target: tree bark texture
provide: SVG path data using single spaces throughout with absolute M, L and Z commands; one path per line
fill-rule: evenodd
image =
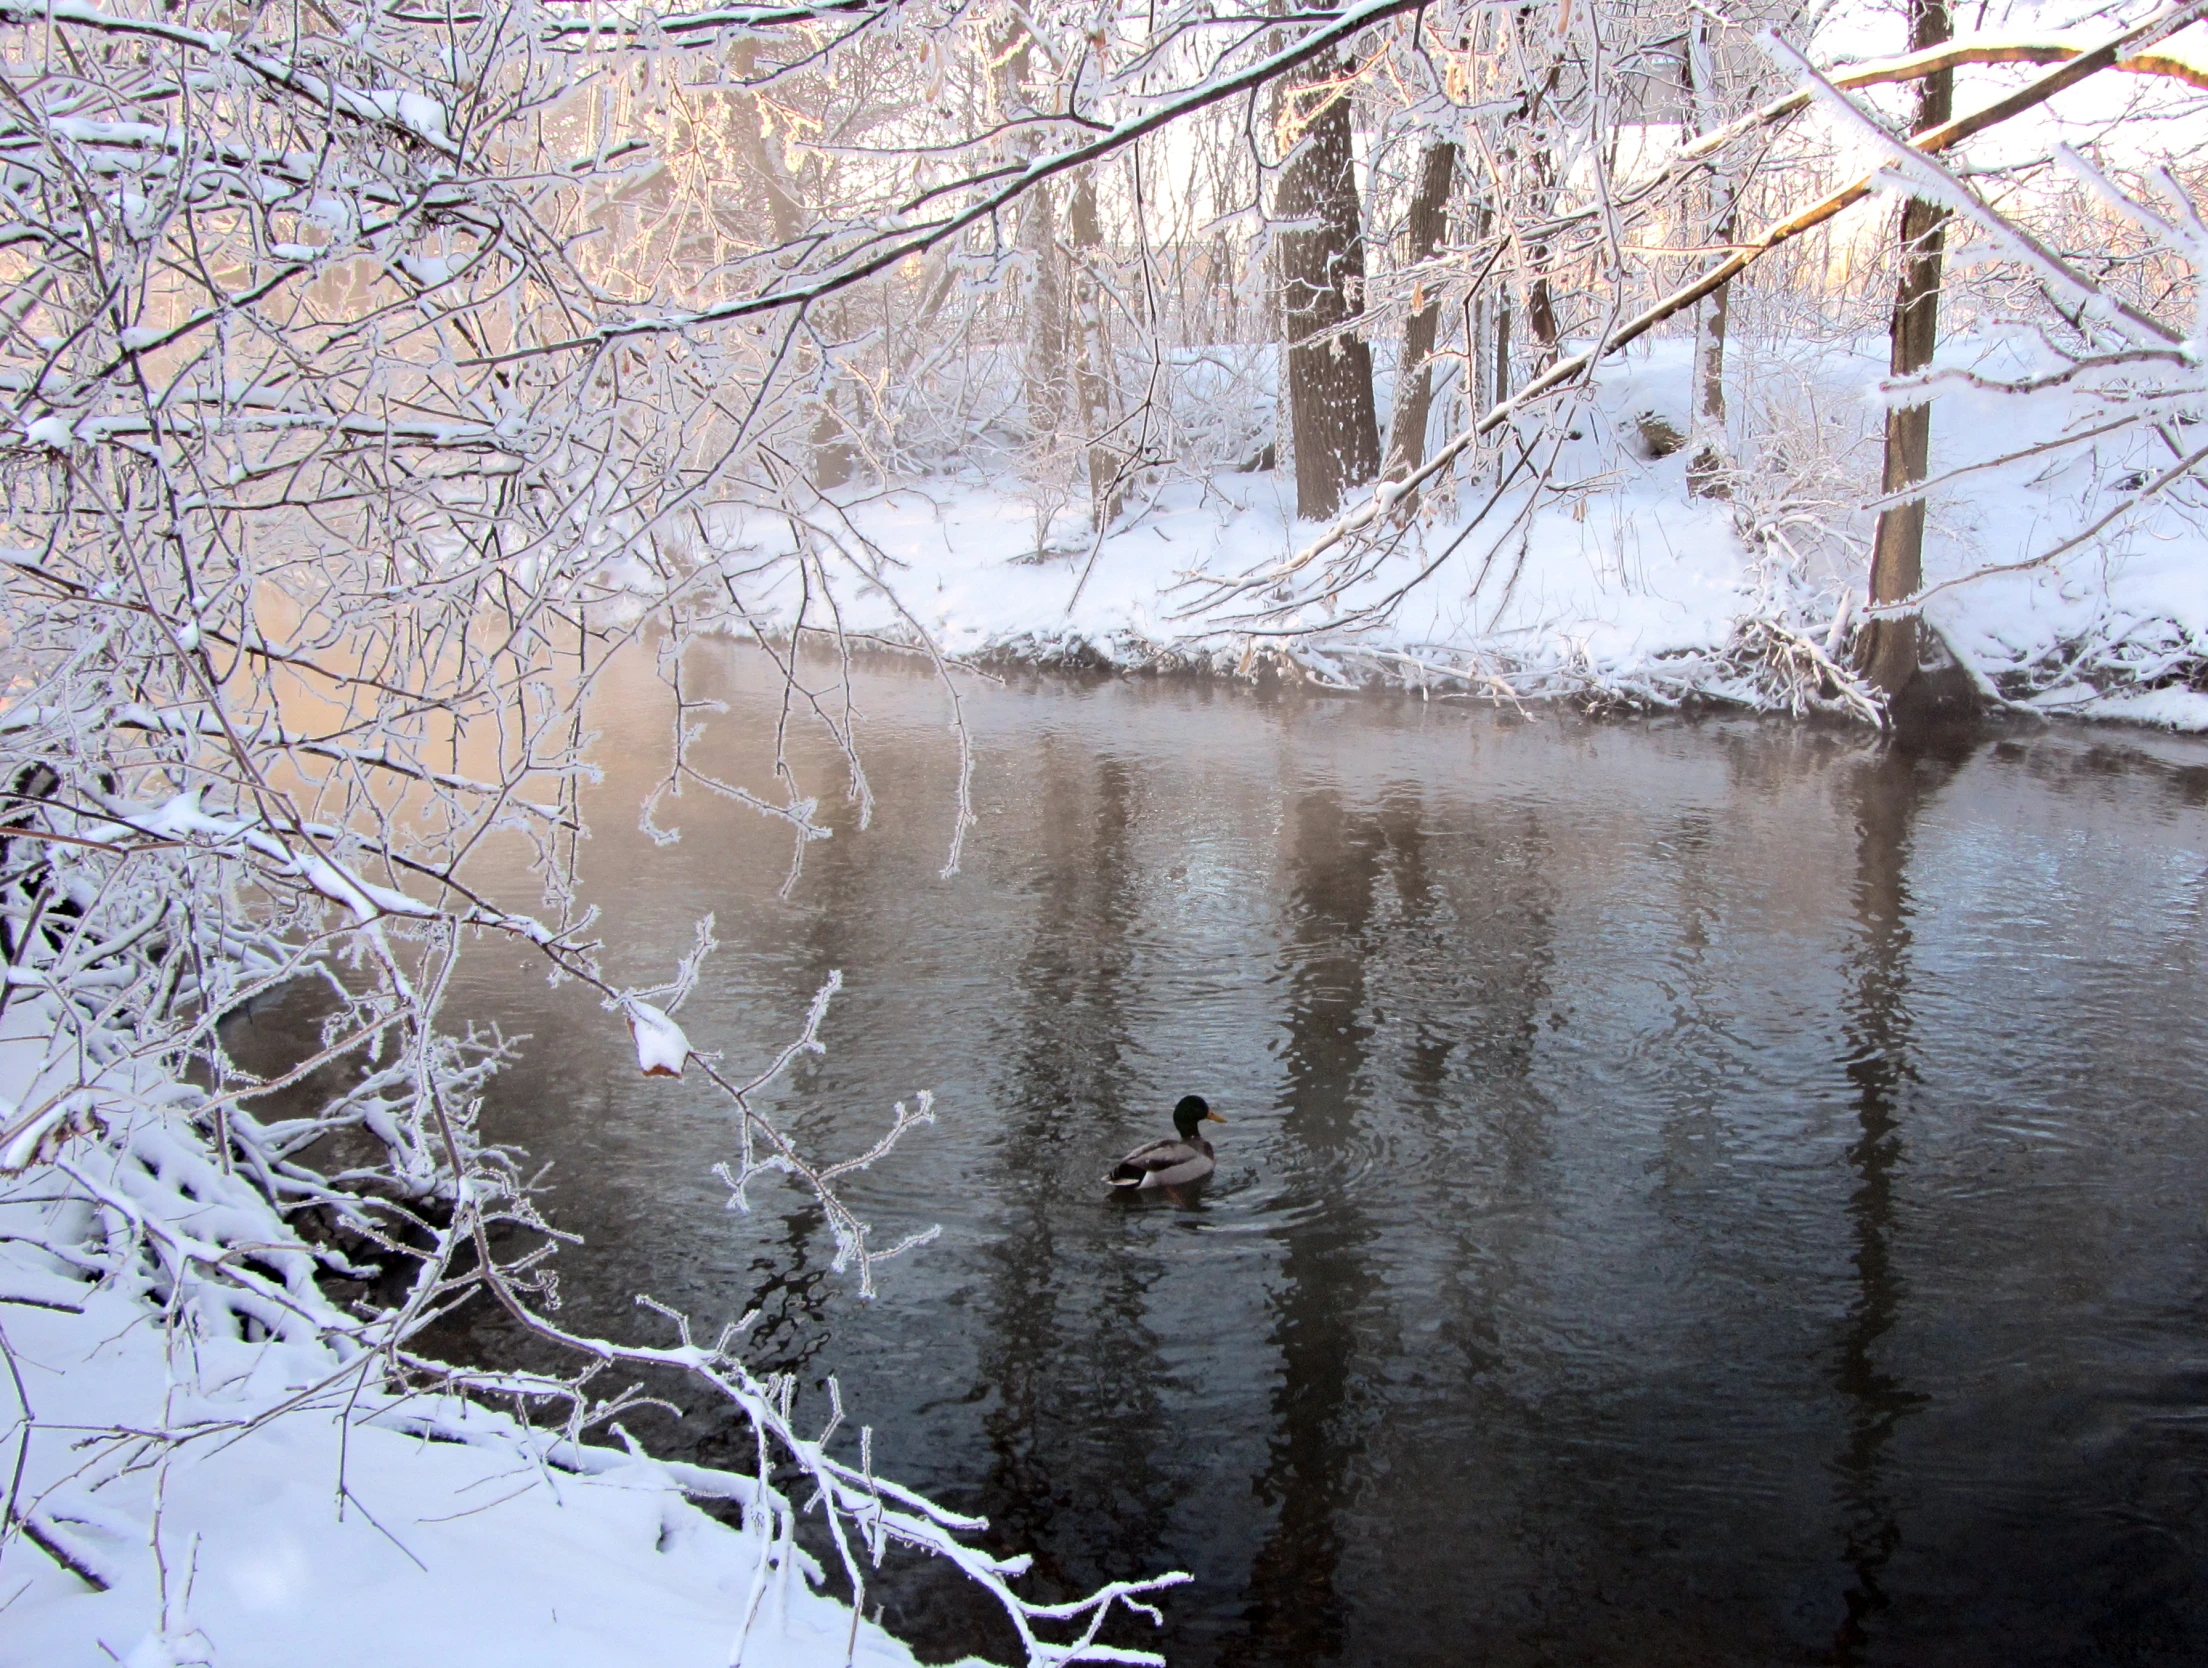
M 1534 275 L 1527 289 L 1525 308 L 1527 329 L 1540 351 L 1540 367 L 1544 369 L 1556 359 L 1561 338 L 1548 271 L 1551 250 L 1545 242 L 1537 242 L 1531 247 L 1530 256 Z M 1545 210 L 1556 201 L 1555 168 L 1550 152 L 1543 146 L 1534 150 L 1527 163 L 1535 186 L 1535 201 Z M 1553 92 L 1558 73 L 1552 69 L 1544 92 Z
M 1695 443 L 1686 469 L 1690 493 L 1711 498 L 1730 497 L 1724 367 L 1730 293 L 1729 280 L 1709 296 L 1699 318 L 1698 399 L 1693 424 Z M 1708 132 L 1716 125 L 1719 114 L 1716 99 L 1714 58 L 1710 47 L 1708 18 L 1697 15 L 1690 26 L 1686 57 L 1687 92 L 1697 132 Z M 1710 235 L 1717 244 L 1730 246 L 1736 234 L 1738 186 L 1720 165 L 1713 164 L 1708 183 Z
M 1023 405 L 1030 466 L 1042 473 L 1054 473 L 1069 399 L 1069 327 L 1066 264 L 1061 244 L 1059 186 L 1047 178 L 1019 197 L 1016 239 L 1029 268 L 1022 296 L 1025 351 L 1023 370 Z M 1036 55 L 1034 39 L 1023 16 L 1015 10 L 992 35 L 992 69 L 996 114 L 1007 122 L 1034 112 L 1036 99 L 1028 86 Z M 1024 161 L 1036 154 L 1040 141 L 1032 127 L 1012 130 L 1015 136 L 1002 144 L 1008 162 Z
M 1278 247 L 1299 516 L 1316 519 L 1335 515 L 1346 489 L 1373 480 L 1381 463 L 1369 344 L 1352 328 L 1362 313 L 1366 274 L 1361 209 L 1354 175 L 1349 94 L 1344 86 L 1309 121 L 1276 189 L 1275 218 L 1309 223 L 1279 236 Z M 1309 80 L 1330 81 L 1340 72 L 1323 59 Z M 1284 96 L 1295 100 L 1301 88 L 1291 87 Z
M 1891 372 L 1897 377 L 1917 373 L 1930 365 L 1937 342 L 1939 293 L 1942 277 L 1945 210 L 1923 199 L 1907 201 L 1901 219 L 1903 266 L 1891 328 Z M 1921 588 L 1925 504 L 1921 496 L 1881 512 L 1874 540 L 1869 589 L 1872 605 L 1905 600 Z M 1857 662 L 1867 679 L 1892 700 L 1916 677 L 1920 653 L 1920 621 L 1912 614 L 1871 619 L 1857 644 Z M 1931 412 L 1925 404 L 1891 410 L 1886 419 L 1882 492 L 1892 494 L 1923 482 L 1928 474 Z M 1911 0 L 1911 52 L 1928 49 L 1952 38 L 1948 0 Z M 1937 70 L 1921 83 L 1916 133 L 1944 123 L 1952 116 L 1953 71 Z
M 1557 200 L 1557 170 L 1553 153 L 1539 135 L 1538 121 L 1543 104 L 1555 98 L 1563 72 L 1564 58 L 1552 48 L 1535 44 L 1537 30 L 1532 7 L 1519 7 L 1513 17 L 1522 56 L 1547 55 L 1551 62 L 1538 83 L 1527 85 L 1523 119 L 1535 136 L 1525 159 L 1525 177 L 1532 187 L 1529 207 L 1536 218 L 1552 212 Z M 1531 278 L 1526 289 L 1524 307 L 1527 330 L 1538 349 L 1538 365 L 1544 370 L 1557 359 L 1561 336 L 1548 269 L 1551 251 L 1546 241 L 1535 241 L 1530 250 Z M 1505 203 L 1512 200 L 1510 184 L 1499 181 Z M 1499 396 L 1508 398 L 1508 388 L 1503 387 Z M 1517 147 L 1506 146 L 1506 157 Z
M 1512 312 L 1507 291 L 1498 294 L 1495 307 L 1493 343 L 1492 393 L 1495 404 L 1511 399 L 1513 392 Z
M 1032 457 L 1039 463 L 1056 448 L 1066 404 L 1066 310 L 1059 242 L 1057 187 L 1047 178 L 1019 198 L 1016 239 L 1029 267 L 1022 299 L 1026 339 L 1023 372 L 1023 399 L 1026 435 Z M 1032 111 L 1033 102 L 1028 87 L 1035 45 L 1025 20 L 1015 11 L 994 35 L 992 57 L 996 113 L 1007 121 Z M 1019 130 L 1006 147 L 1007 161 L 1020 161 L 1034 155 L 1038 142 L 1033 129 Z
M 1432 394 L 1431 357 L 1438 329 L 1440 306 L 1438 296 L 1415 306 L 1407 323 L 1398 371 L 1385 474 L 1398 480 L 1422 466 Z M 1443 142 L 1427 147 L 1408 216 L 1408 260 L 1414 264 L 1430 260 L 1438 251 L 1446 233 L 1448 203 L 1457 168 L 1458 147 Z
M 1038 459 L 1055 450 L 1066 405 L 1066 327 L 1064 286 L 1058 235 L 1056 193 L 1052 182 L 1045 179 L 1022 197 L 1020 204 L 1019 241 L 1031 264 L 1024 299 L 1027 340 L 1024 386 L 1027 437 Z
M 798 186 L 768 138 L 756 95 L 745 88 L 732 93 L 733 119 L 739 154 L 758 181 L 765 199 L 771 233 L 777 246 L 793 243 L 803 231 L 805 217 Z M 824 490 L 845 484 L 852 476 L 857 448 L 839 406 L 840 375 L 831 368 L 823 393 L 816 403 L 808 438 L 814 487 Z M 733 47 L 730 63 L 733 80 L 741 84 L 756 73 L 756 43 L 746 41 Z M 839 305 L 830 316 L 839 335 L 845 312 Z M 811 357 L 808 353 L 799 360 L 804 366 Z
M 1491 348 L 1492 320 L 1498 288 L 1491 285 L 1486 293 L 1476 293 L 1470 299 L 1466 332 L 1472 411 L 1475 418 L 1482 415 L 1496 403 Z M 1475 243 L 1484 247 L 1492 229 L 1493 213 L 1490 204 L 1483 200 L 1476 202 L 1472 212 L 1472 232 Z
M 731 95 L 732 116 L 740 156 L 756 178 L 764 195 L 771 231 L 777 245 L 792 243 L 803 231 L 804 217 L 796 183 L 790 178 L 783 161 L 768 144 L 757 95 L 744 86 L 756 73 L 757 42 L 744 40 L 731 47 L 730 80 L 738 85 Z
M 841 395 L 845 379 L 840 371 L 831 363 L 818 404 L 809 440 L 814 487 L 822 491 L 848 483 L 854 473 L 858 452 L 854 429 L 842 411 Z M 835 340 L 846 339 L 847 323 L 846 304 L 838 300 L 827 312 L 828 334 Z
M 1527 301 L 1527 320 L 1530 332 L 1542 351 L 1543 367 L 1554 360 L 1560 337 L 1549 280 L 1545 274 L 1536 277 L 1529 289 Z M 1536 263 L 1546 263 L 1549 252 L 1545 245 L 1537 245 L 1532 253 Z
M 1071 307 L 1069 321 L 1076 393 L 1085 434 L 1093 524 L 1100 531 L 1120 512 L 1128 485 L 1130 456 L 1119 439 L 1119 395 L 1111 346 L 1105 280 L 1101 269 L 1104 247 L 1094 179 L 1085 172 L 1075 181 L 1068 206 L 1067 227 L 1071 250 Z
M 1700 323 L 1699 398 L 1695 421 L 1696 445 L 1686 469 L 1690 492 L 1702 497 L 1723 498 L 1731 495 L 1726 474 L 1728 462 L 1726 401 L 1724 387 L 1724 366 L 1730 290 L 1729 281 L 1711 293 Z M 1734 235 L 1735 219 L 1729 204 L 1717 232 L 1720 241 L 1729 243 Z

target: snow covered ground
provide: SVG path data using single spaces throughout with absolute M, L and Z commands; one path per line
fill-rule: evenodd
M 1429 563 L 1438 565 L 1383 624 L 1336 628 L 1326 607 L 1305 607 L 1270 625 L 1310 628 L 1299 658 L 1322 677 L 1425 676 L 1401 656 L 1525 696 L 1607 690 L 1646 700 L 1756 698 L 1729 649 L 1745 619 L 1777 617 L 1808 638 L 1824 640 L 1845 595 L 1861 607 L 1880 432 L 1884 341 L 1763 354 L 1736 346 L 1730 376 L 1740 482 L 1731 504 L 1687 492 L 1688 450 L 1651 458 L 1637 418 L 1653 411 L 1681 432 L 1690 428 L 1689 340 L 1642 343 L 1608 362 L 1577 408 L 1541 501 L 1514 490 L 1467 531 L 1483 483 L 1460 480 L 1456 503 L 1433 509 L 1377 574 L 1338 597 L 1334 613 L 1353 614 Z M 2048 711 L 2208 729 L 2208 695 L 2183 684 L 2208 658 L 2208 536 L 2201 513 L 2164 500 L 2049 566 L 1966 580 L 1986 567 L 2036 558 L 2088 524 L 2127 487 L 2170 461 L 2141 430 L 1988 469 L 1989 462 L 2107 419 L 2091 398 L 2020 400 L 1955 388 L 1935 402 L 1927 613 L 1954 652 L 2008 696 Z M 1233 609 L 1203 608 L 1203 578 L 1249 573 L 1286 560 L 1317 531 L 1293 518 L 1293 479 L 1285 469 L 1176 481 L 1139 500 L 1098 542 L 1078 505 L 1043 517 L 1013 464 L 991 458 L 948 477 L 852 497 L 813 523 L 846 628 L 908 636 L 915 620 L 950 654 L 1245 665 L 1251 640 Z M 737 516 L 716 528 L 716 542 L 742 560 L 795 548 L 787 519 Z M 1964 337 L 1944 348 L 1941 364 L 2010 376 L 2026 367 L 2014 350 Z M 788 577 L 756 600 L 762 615 L 785 627 L 796 618 L 799 587 Z M 890 597 L 856 570 L 882 562 Z
M 496 1665 L 727 1664 L 744 1634 L 743 1661 L 767 1667 L 844 1661 L 852 1619 L 846 1607 L 770 1570 L 760 1616 L 742 1628 L 761 1544 L 695 1507 L 661 1465 L 616 1451 L 545 1444 L 502 1415 L 451 1397 L 424 1402 L 350 1393 L 357 1378 L 325 1349 L 166 1333 L 151 1295 L 77 1280 L 19 1242 L 0 1252 L 0 1296 L 12 1369 L 39 1422 L 18 1489 L 46 1550 L 19 1540 L 0 1563 L 0 1663 L 57 1668 L 121 1661 L 135 1668 L 197 1663 L 386 1667 L 394 1663 Z M 71 1445 L 86 1430 L 184 1430 L 205 1428 L 166 1459 L 138 1465 L 132 1443 L 101 1441 L 90 1454 Z M 872 1623 L 861 1624 L 857 1663 L 908 1664 L 911 1656 Z M 23 1231 L 27 1206 L 9 1206 L 10 1233 Z
M 393 1394 L 376 1359 L 350 1342 L 361 1330 L 316 1289 L 310 1251 L 247 1178 L 220 1163 L 191 1120 L 202 1096 L 131 1060 L 126 1045 L 65 1017 L 52 996 L 17 994 L 0 1023 L 0 1094 L 26 1107 L 94 1062 L 76 1099 L 80 1135 L 0 1182 L 0 1472 L 16 1534 L 0 1544 L 0 1662 L 12 1668 L 165 1668 L 204 1663 L 233 1668 L 391 1668 L 395 1664 L 580 1668 L 911 1663 L 903 1646 L 809 1583 L 818 1566 L 773 1535 L 787 1503 L 758 1499 L 748 1479 L 561 1440 L 459 1396 Z M 741 1530 L 708 1515 L 690 1497 L 718 1497 L 746 1510 Z

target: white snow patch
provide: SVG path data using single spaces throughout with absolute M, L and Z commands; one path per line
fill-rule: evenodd
M 6 1443 L 13 1503 L 33 1530 L 0 1546 L 0 1666 L 18 1668 L 217 1662 L 224 1668 L 387 1668 L 396 1663 L 524 1663 L 536 1668 L 723 1668 L 737 1652 L 754 1668 L 838 1668 L 851 1642 L 867 1668 L 911 1668 L 900 1643 L 820 1590 L 818 1566 L 777 1538 L 753 1480 L 567 1441 L 458 1396 L 411 1392 L 393 1383 L 314 1284 L 310 1252 L 249 1182 L 222 1165 L 185 1115 L 200 1095 L 127 1054 L 94 1068 L 53 994 L 19 995 L 0 1018 L 0 1128 L 19 1106 L 51 1106 L 86 1130 L 51 1161 L 0 1178 L 0 1319 L 13 1372 L 0 1371 L 0 1431 L 27 1439 Z M 113 1252 L 139 1241 L 138 1220 L 212 1269 L 223 1245 L 254 1247 L 255 1280 L 191 1279 L 165 1307 L 151 1257 Z M 747 1508 L 735 1528 L 691 1504 L 684 1487 Z M 235 1324 L 240 1313 L 266 1319 L 256 1340 Z M 23 1133 L 11 1142 L 10 1162 L 32 1156 Z M 136 1434 L 178 1433 L 164 1452 Z
M 2208 694 L 2187 688 L 2171 687 L 2098 697 L 2071 709 L 2072 715 L 2157 726 L 2179 731 L 2208 732 Z
M 681 1076 L 692 1051 L 685 1034 L 671 1017 L 656 1006 L 631 998 L 624 1005 L 636 1045 L 640 1069 L 647 1076 Z
M 1454 508 L 1427 507 L 1396 551 L 1326 608 L 1267 623 L 1308 629 L 1300 651 L 1308 667 L 1357 679 L 1425 664 L 1509 672 L 1519 694 L 1697 687 L 1726 699 L 1720 660 L 1745 622 L 1773 617 L 1822 644 L 1845 601 L 1860 613 L 1884 404 L 1884 342 L 1736 355 L 1732 374 L 1733 446 L 1751 475 L 1737 504 L 1690 496 L 1685 475 L 1693 443 L 1659 461 L 1645 457 L 1635 418 L 1647 411 L 1689 428 L 1692 342 L 1682 337 L 1641 344 L 1603 365 L 1594 389 L 1568 412 L 1552 478 L 1579 490 L 1528 507 L 1523 490 L 1508 491 L 1476 528 L 1467 523 L 1492 488 L 1492 474 L 1459 480 Z M 1082 506 L 1041 497 L 1009 467 L 975 464 L 954 475 L 891 485 L 817 517 L 840 616 L 855 631 L 910 637 L 907 611 L 949 655 L 1086 656 L 1129 666 L 1168 658 L 1226 667 L 1247 663 L 1249 612 L 1269 598 L 1263 590 L 1205 609 L 1205 581 L 1284 564 L 1317 530 L 1295 519 L 1289 470 L 1166 483 L 1096 539 Z M 1935 401 L 1925 613 L 1973 670 L 2012 699 L 2028 699 L 2088 649 L 2115 657 L 2082 669 L 2096 695 L 2158 677 L 2155 665 L 2208 655 L 2208 543 L 2199 506 L 2171 491 L 2059 562 L 1981 578 L 1982 569 L 2037 557 L 2090 523 L 2156 463 L 2157 440 L 2142 430 L 2050 456 L 2029 449 L 2107 414 L 2092 397 L 2015 399 L 1949 389 Z M 1813 515 L 1771 514 L 1789 460 L 1741 433 L 1744 407 L 1781 408 L 1832 475 L 1801 488 Z M 708 514 L 707 536 L 738 571 L 792 548 L 784 516 L 724 504 Z M 1942 362 L 2010 376 L 2033 368 L 2020 350 L 1963 336 L 1943 347 Z M 748 604 L 763 620 L 790 624 L 805 594 L 788 565 Z M 1433 570 L 1379 623 L 1354 617 L 1426 567 Z M 615 554 L 607 577 L 635 571 Z

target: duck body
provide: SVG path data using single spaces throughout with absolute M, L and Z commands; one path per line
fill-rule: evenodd
M 1128 1195 L 1149 1191 L 1190 1187 L 1208 1178 L 1217 1167 L 1212 1143 L 1197 1134 L 1197 1124 L 1206 1121 L 1225 1123 L 1200 1096 L 1185 1096 L 1174 1111 L 1175 1136 L 1152 1141 L 1130 1152 L 1105 1179 L 1115 1194 Z
M 1188 1140 L 1164 1138 L 1148 1143 L 1128 1154 L 1113 1170 L 1107 1180 L 1114 1189 L 1136 1191 L 1189 1185 L 1207 1178 L 1216 1168 L 1214 1150 L 1210 1142 L 1199 1137 Z

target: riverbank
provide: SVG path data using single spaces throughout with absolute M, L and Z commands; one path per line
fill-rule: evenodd
M 1566 439 L 1537 458 L 1550 484 L 1490 490 L 1495 463 L 1425 503 L 1388 560 L 1320 602 L 1300 601 L 1289 566 L 1318 530 L 1295 519 L 1289 471 L 1230 471 L 1153 486 L 1097 539 L 1082 508 L 1018 477 L 1012 452 L 940 478 L 840 496 L 807 520 L 729 509 L 712 525 L 712 543 L 736 573 L 806 545 L 820 560 L 804 578 L 786 568 L 745 603 L 765 629 L 823 624 L 823 586 L 845 631 L 911 642 L 923 632 L 955 658 L 1251 675 L 1270 666 L 1337 687 L 1389 683 L 1512 701 L 1561 698 L 1600 704 L 1849 710 L 1832 675 L 1860 613 L 1878 455 L 1883 343 L 1738 360 L 1733 467 L 1725 500 L 1690 492 L 1687 444 L 1653 456 L 1691 430 L 1689 342 L 1675 339 L 1622 354 L 1571 409 Z M 2052 715 L 2208 730 L 2208 540 L 2199 509 L 2165 495 L 2063 557 L 2031 565 L 2119 502 L 2156 463 L 2148 436 L 2047 455 L 2033 450 L 2089 423 L 2091 404 L 1955 391 L 1938 400 L 1926 559 L 1932 664 L 1949 659 L 1984 698 Z M 1964 338 L 1947 344 L 1942 363 L 1983 375 L 2018 372 L 2013 350 Z M 1379 619 L 1365 617 L 1417 573 L 1427 575 Z M 1220 597 L 1220 580 L 1281 579 Z
M 745 1477 L 654 1461 L 639 1449 L 571 1440 L 405 1371 L 394 1336 L 333 1303 L 316 1279 L 329 1254 L 303 1238 L 246 1171 L 210 1141 L 207 1096 L 132 1058 L 126 1034 L 52 993 L 17 994 L 0 1027 L 0 1086 L 9 1110 L 62 1104 L 64 1116 L 11 1147 L 0 1183 L 0 1398 L 12 1405 L 0 1436 L 11 1532 L 0 1546 L 0 1663 L 30 1668 L 298 1667 L 385 1668 L 391 1663 L 528 1664 L 535 1668 L 747 1663 L 762 1668 L 912 1664 L 905 1647 L 819 1588 L 821 1568 L 777 1533 L 790 1505 Z

